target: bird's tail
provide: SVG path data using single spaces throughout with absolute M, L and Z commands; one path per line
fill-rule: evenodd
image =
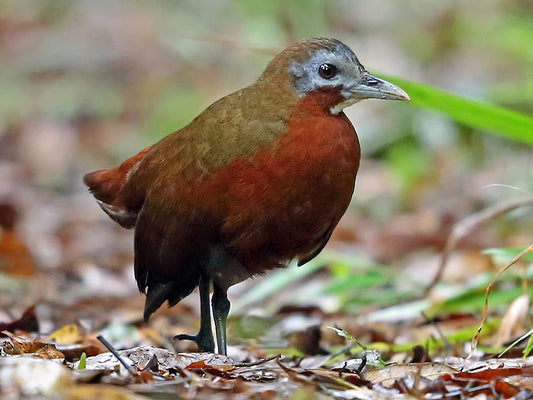
M 176 290 L 175 285 L 169 282 L 164 283 L 158 283 L 152 286 L 149 286 L 146 294 L 146 298 L 143 317 L 145 322 L 149 319 L 150 315 L 156 311 L 165 301 L 169 300 L 169 306 L 176 304 L 180 299 L 173 299 Z M 170 304 L 171 299 L 173 300 L 173 304 Z
M 131 176 L 133 171 L 137 168 L 145 155 L 151 148 L 149 146 L 136 155 L 129 158 L 116 168 L 96 171 L 86 174 L 83 179 L 85 183 L 98 202 L 101 208 L 115 221 L 125 228 L 129 229 L 135 226 L 138 212 L 135 206 L 126 203 L 123 197 L 123 190 Z

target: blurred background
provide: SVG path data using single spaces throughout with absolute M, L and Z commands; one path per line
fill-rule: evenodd
M 349 45 L 370 72 L 415 81 L 530 115 L 533 109 L 533 4 L 527 0 L 444 1 L 330 0 L 260 1 L 198 0 L 154 1 L 97 0 L 0 0 L 0 221 L 3 227 L 0 243 L 0 320 L 8 320 L 36 303 L 42 332 L 86 318 L 96 328 L 119 321 L 140 319 L 144 298 L 137 293 L 132 273 L 132 233 L 119 228 L 100 209 L 81 182 L 86 172 L 115 166 L 144 147 L 187 124 L 214 100 L 254 82 L 274 54 L 296 39 L 329 35 Z M 530 196 L 533 190 L 533 158 L 530 146 L 461 124 L 436 111 L 421 109 L 407 103 L 365 101 L 345 110 L 360 135 L 363 157 L 353 202 L 321 258 L 292 282 L 265 284 L 262 277 L 230 289 L 237 314 L 250 304 L 268 315 L 286 304 L 318 307 L 328 312 L 364 312 L 393 304 L 413 294 L 421 294 L 435 273 L 446 240 L 453 224 L 470 214 L 506 200 Z M 524 208 L 487 222 L 483 227 L 460 242 L 447 267 L 441 290 L 433 293 L 432 302 L 457 291 L 456 285 L 470 285 L 494 273 L 495 259 L 480 252 L 487 247 L 524 247 L 531 244 L 533 227 L 532 211 Z M 189 326 L 183 316 L 196 307 L 196 295 L 179 306 L 158 313 L 152 323 Z M 254 295 L 238 299 L 255 286 Z

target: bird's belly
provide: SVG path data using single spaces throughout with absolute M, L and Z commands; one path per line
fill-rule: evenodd
M 337 223 L 349 204 L 353 190 L 355 172 L 350 177 L 346 176 L 333 183 L 325 176 L 321 182 L 319 177 L 301 177 L 305 181 L 287 178 L 283 182 L 259 182 L 260 185 L 264 183 L 268 189 L 255 199 L 253 206 L 236 209 L 228 215 L 229 229 L 232 233 L 231 242 L 244 259 L 245 264 L 263 261 L 269 263 L 284 263 L 291 259 L 303 257 L 321 244 L 330 229 Z

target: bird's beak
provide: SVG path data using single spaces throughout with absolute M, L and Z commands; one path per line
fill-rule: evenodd
M 359 81 L 353 86 L 346 89 L 350 98 L 355 99 L 357 101 L 370 98 L 408 101 L 411 99 L 404 90 L 397 86 L 389 82 L 374 76 L 365 71 L 361 75 Z

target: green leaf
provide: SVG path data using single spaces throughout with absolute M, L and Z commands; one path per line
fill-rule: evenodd
M 529 354 L 533 348 L 533 338 L 532 340 L 533 334 L 533 329 L 531 329 L 523 335 L 517 339 L 498 354 L 498 357 L 501 357 L 511 349 L 515 347 L 526 338 L 528 338 L 529 336 L 528 342 L 525 349 L 523 351 L 523 357 L 525 358 L 529 356 Z
M 80 358 L 77 369 L 80 370 L 86 369 L 86 360 L 87 356 L 85 352 L 83 352 L 80 357 Z
M 528 357 L 531 352 L 533 349 L 533 335 L 531 335 L 532 331 L 531 330 L 527 333 L 530 335 L 526 347 L 523 351 L 523 356 L 524 358 Z
M 386 76 L 379 74 L 380 76 L 398 85 L 408 93 L 411 98 L 411 104 L 419 107 L 432 109 L 446 114 L 451 118 L 470 127 L 491 132 L 522 143 L 533 144 L 533 118 L 511 110 L 470 99 L 424 84 L 410 81 L 399 78 Z
M 380 285 L 384 285 L 391 282 L 393 278 L 380 271 L 367 271 L 360 274 L 348 277 L 337 278 L 333 279 L 330 283 L 325 286 L 324 291 L 331 294 L 339 293 L 343 293 L 363 287 L 362 288 Z
M 428 315 L 435 315 L 441 313 L 468 312 L 478 312 L 483 308 L 486 285 L 483 287 L 469 288 L 459 294 L 440 303 L 433 305 L 427 312 Z M 488 299 L 491 309 L 502 306 L 506 306 L 519 296 L 523 294 L 524 290 L 521 286 L 509 287 L 496 285 L 491 292 Z M 529 288 L 529 294 L 533 297 L 533 288 Z M 507 281 L 510 283 L 508 278 L 507 280 L 502 278 L 500 281 Z
M 304 278 L 319 269 L 330 264 L 337 274 L 344 274 L 351 273 L 351 267 L 355 265 L 361 265 L 361 260 L 355 257 L 329 251 L 323 251 L 321 254 L 303 266 L 299 267 L 292 265 L 286 268 L 276 270 L 269 274 L 267 278 L 257 284 L 245 294 L 236 300 L 232 305 L 232 311 L 237 312 L 241 311 L 255 302 L 261 301 L 286 287 L 291 284 Z

